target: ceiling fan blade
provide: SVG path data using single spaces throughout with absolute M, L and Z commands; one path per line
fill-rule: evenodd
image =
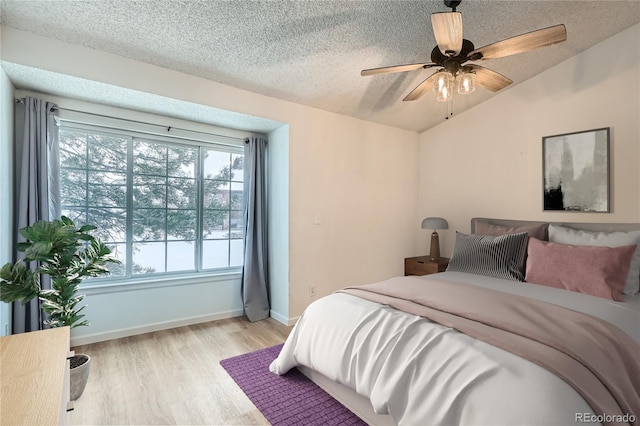
M 416 70 L 429 68 L 438 65 L 431 63 L 419 63 L 415 64 L 411 64 L 392 66 L 369 69 L 361 70 L 361 76 L 367 76 L 379 74 L 392 73 L 404 72 Z
M 427 78 L 410 92 L 402 101 L 410 101 L 417 100 L 427 92 L 431 91 L 433 88 L 433 84 L 438 71 Z
M 496 72 L 484 67 L 477 65 L 473 64 L 469 64 L 464 67 L 471 67 L 475 73 L 475 77 L 476 83 L 481 85 L 493 92 L 496 92 L 511 84 L 512 84 L 512 80 Z
M 471 52 L 468 56 L 471 60 L 490 59 L 494 59 L 522 53 L 533 49 L 550 45 L 565 41 L 567 37 L 565 24 L 558 25 L 538 30 L 509 38 L 495 43 L 484 46 Z
M 459 12 L 443 12 L 441 13 L 432 13 L 431 19 L 434 35 L 441 53 L 446 56 L 455 56 L 462 50 L 463 36 L 462 14 Z

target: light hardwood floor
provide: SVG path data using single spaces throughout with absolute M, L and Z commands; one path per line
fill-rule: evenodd
M 253 323 L 244 318 L 232 318 L 87 345 L 73 348 L 77 353 L 84 353 L 91 356 L 91 370 L 88 384 L 83 394 L 74 404 L 75 409 L 69 413 L 70 424 L 83 425 L 175 424 L 240 425 L 269 424 L 219 364 L 219 360 L 284 342 L 291 329 L 271 319 Z

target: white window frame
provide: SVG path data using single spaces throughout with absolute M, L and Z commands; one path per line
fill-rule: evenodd
M 240 138 L 179 129 L 166 128 L 167 131 L 172 130 L 172 135 L 159 134 L 158 125 L 128 121 L 112 117 L 96 116 L 75 111 L 65 112 L 57 120 L 61 129 L 76 130 L 115 135 L 128 138 L 128 145 L 132 146 L 134 138 L 165 143 L 170 145 L 202 147 L 199 152 L 196 179 L 198 194 L 195 260 L 195 269 L 191 271 L 163 272 L 136 275 L 132 273 L 132 253 L 133 233 L 132 229 L 133 215 L 133 205 L 131 201 L 131 190 L 133 174 L 129 167 L 126 173 L 127 179 L 127 221 L 126 242 L 127 250 L 126 257 L 127 263 L 125 276 L 97 278 L 85 280 L 82 286 L 93 287 L 108 287 L 135 284 L 136 288 L 147 287 L 153 282 L 152 287 L 200 282 L 203 278 L 214 282 L 232 276 L 240 277 L 242 266 L 233 266 L 222 268 L 202 269 L 202 245 L 205 240 L 202 230 L 202 222 L 203 202 L 202 149 L 214 149 L 218 151 L 244 155 L 244 141 Z M 131 152 L 129 148 L 127 162 L 132 165 Z M 231 231 L 227 239 L 231 245 Z M 231 212 L 231 202 L 228 207 Z

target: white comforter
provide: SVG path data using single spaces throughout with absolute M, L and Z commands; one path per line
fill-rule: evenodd
M 336 293 L 315 301 L 309 306 L 292 331 L 280 355 L 270 366 L 272 373 L 283 374 L 296 365 L 303 365 L 353 389 L 370 400 L 376 413 L 390 415 L 400 425 L 425 425 L 446 424 L 479 425 L 532 424 L 540 425 L 580 424 L 580 417 L 593 414 L 592 409 L 574 389 L 547 370 L 519 357 L 423 318 L 403 313 L 392 308 L 342 293 Z M 640 313 L 636 303 L 622 304 L 580 294 L 567 294 L 561 290 L 452 272 L 437 274 L 437 278 L 480 285 L 545 300 L 570 305 L 571 309 L 579 310 L 608 320 L 640 342 Z

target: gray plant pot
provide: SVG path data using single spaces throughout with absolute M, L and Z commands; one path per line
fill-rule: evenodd
M 71 401 L 75 401 L 82 395 L 88 380 L 90 369 L 90 356 L 83 354 L 77 354 L 70 358 L 70 363 L 71 367 L 70 374 L 70 397 Z

